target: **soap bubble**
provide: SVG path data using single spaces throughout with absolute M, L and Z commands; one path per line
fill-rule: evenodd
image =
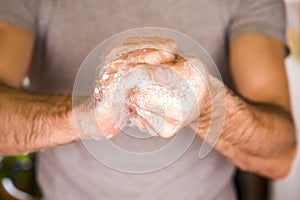
M 212 149 L 217 140 L 225 118 L 225 93 L 223 84 L 219 84 L 218 93 L 210 84 L 209 77 L 212 76 L 221 82 L 221 76 L 214 62 L 202 46 L 188 36 L 170 29 L 148 27 L 129 30 L 112 36 L 95 47 L 85 59 L 78 70 L 73 89 L 73 114 L 77 130 L 82 143 L 89 153 L 102 163 L 107 166 L 120 171 L 131 173 L 145 173 L 161 169 L 173 163 L 184 154 L 195 138 L 195 131 L 198 127 L 204 99 L 208 95 L 211 99 L 212 109 L 210 125 L 203 139 L 209 143 L 203 143 L 199 151 L 199 158 L 204 158 Z M 188 125 L 193 123 L 192 128 Z

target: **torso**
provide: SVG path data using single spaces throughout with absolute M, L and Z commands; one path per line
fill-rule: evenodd
M 166 0 L 162 1 L 130 0 L 88 0 L 84 1 L 76 0 L 45 0 L 40 2 L 38 21 L 38 30 L 36 42 L 36 49 L 32 67 L 30 71 L 31 91 L 43 93 L 60 93 L 71 94 L 76 73 L 86 55 L 100 42 L 112 35 L 128 29 L 140 27 L 162 27 L 177 30 L 193 38 L 205 48 L 217 65 L 226 84 L 232 87 L 228 66 L 227 54 L 226 33 L 231 14 L 235 7 L 235 1 L 201 1 L 197 0 L 179 1 Z M 115 171 L 104 166 L 93 158 L 79 143 L 70 144 L 45 151 L 39 154 L 39 179 L 46 199 L 56 199 L 60 198 L 69 199 L 189 199 L 204 199 L 219 195 L 226 189 L 230 188 L 230 182 L 234 169 L 231 163 L 218 153 L 213 150 L 205 159 L 199 160 L 197 155 L 201 141 L 198 138 L 182 157 L 171 166 L 152 173 L 140 175 L 126 174 Z M 225 199 L 233 198 L 233 194 L 228 193 Z

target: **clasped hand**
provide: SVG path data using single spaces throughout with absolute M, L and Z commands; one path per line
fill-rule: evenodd
M 207 69 L 203 62 L 197 57 L 179 55 L 177 43 L 172 40 L 158 37 L 135 37 L 126 39 L 124 42 L 110 50 L 103 62 L 99 67 L 101 69 L 97 75 L 96 81 L 94 87 L 94 92 L 91 98 L 91 108 L 94 112 L 98 127 L 101 133 L 91 132 L 90 136 L 94 138 L 104 137 L 109 138 L 117 134 L 125 127 L 129 125 L 137 126 L 141 131 L 153 135 L 168 138 L 172 136 L 182 128 L 198 118 L 202 108 L 210 98 L 210 91 L 209 74 Z

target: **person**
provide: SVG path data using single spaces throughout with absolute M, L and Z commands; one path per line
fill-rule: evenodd
M 65 1 L 61 0 L 0 0 L 0 127 L 0 154 L 7 155 L 38 151 L 38 179 L 45 199 L 207 199 L 236 199 L 232 179 L 235 167 L 274 179 L 279 179 L 288 175 L 296 153 L 297 145 L 295 138 L 295 130 L 292 119 L 287 80 L 284 63 L 286 54 L 285 17 L 283 1 L 277 0 L 218 0 L 203 1 L 196 0 L 182 1 L 108 0 Z M 199 136 L 183 156 L 172 165 L 156 172 L 139 175 L 118 172 L 104 166 L 97 161 L 81 146 L 72 117 L 72 105 L 71 93 L 76 73 L 83 59 L 93 47 L 113 34 L 127 29 L 148 26 L 164 27 L 177 30 L 191 36 L 205 48 L 218 66 L 225 83 L 231 89 L 226 89 L 226 117 L 222 131 L 214 150 L 206 158 L 199 160 L 197 156 L 201 139 L 201 130 L 197 130 Z M 30 86 L 28 91 L 20 89 L 22 81 L 27 73 L 30 79 Z

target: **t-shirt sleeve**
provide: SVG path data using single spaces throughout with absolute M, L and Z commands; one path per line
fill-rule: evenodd
M 229 41 L 241 35 L 248 33 L 258 33 L 270 36 L 281 41 L 286 44 L 286 36 L 285 32 L 286 24 L 285 11 L 284 2 L 281 0 L 240 0 L 239 4 L 236 8 L 233 15 L 231 22 L 229 26 Z
M 36 28 L 36 20 L 38 5 L 38 1 L 34 0 L 0 0 L 0 22 L 3 22 L 11 24 L 19 27 L 25 30 L 34 36 L 35 36 Z

